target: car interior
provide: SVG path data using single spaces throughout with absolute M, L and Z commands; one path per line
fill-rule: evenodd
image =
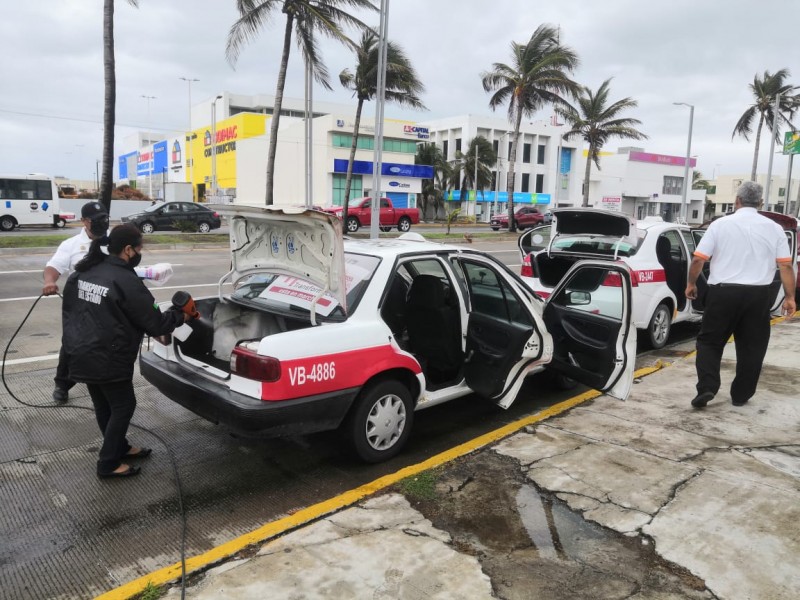
M 656 253 L 657 259 L 664 269 L 667 286 L 672 291 L 676 298 L 677 304 L 677 310 L 682 311 L 686 305 L 685 291 L 687 282 L 688 270 L 687 259 L 680 243 L 674 243 L 678 240 L 670 240 L 667 234 L 663 234 L 657 239 L 656 246 Z

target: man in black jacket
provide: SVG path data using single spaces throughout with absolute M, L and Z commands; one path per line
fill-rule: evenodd
M 168 334 L 190 317 L 181 312 L 172 310 L 162 313 L 156 305 L 153 296 L 133 270 L 141 261 L 142 235 L 133 224 L 114 227 L 108 238 L 108 257 L 100 249 L 101 239 L 93 242 L 86 257 L 76 265 L 64 288 L 63 303 L 63 346 L 69 358 L 69 376 L 71 380 L 86 383 L 95 409 L 97 421 L 104 438 L 97 465 L 97 473 L 101 478 L 130 476 L 139 473 L 139 468 L 126 464 L 123 460 L 147 457 L 151 449 L 131 447 L 126 438 L 127 430 L 135 409 L 136 402 L 132 380 L 135 362 L 144 333 L 155 336 Z

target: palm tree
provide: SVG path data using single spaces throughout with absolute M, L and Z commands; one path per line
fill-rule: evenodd
M 451 169 L 440 148 L 434 143 L 418 144 L 415 159 L 415 164 L 432 166 L 434 170 L 434 178 L 422 180 L 422 191 L 418 198 L 423 216 L 432 207 L 434 220 L 444 205 L 444 197 L 447 187 L 447 182 L 450 178 Z
M 766 70 L 761 78 L 757 73 L 749 87 L 753 94 L 755 102 L 746 109 L 739 119 L 733 130 L 732 139 L 738 134 L 749 141 L 749 137 L 752 132 L 752 125 L 754 118 L 758 118 L 751 175 L 751 180 L 755 181 L 756 177 L 760 140 L 764 123 L 771 132 L 775 119 L 775 97 L 780 94 L 780 98 L 777 117 L 779 127 L 782 122 L 794 129 L 791 120 L 800 103 L 798 96 L 791 93 L 799 88 L 785 83 L 790 74 L 789 69 L 781 69 L 773 74 Z
M 711 186 L 708 180 L 705 179 L 703 175 L 700 171 L 695 170 L 693 172 L 691 189 L 701 189 L 708 190 Z
M 612 137 L 638 140 L 647 139 L 647 136 L 635 128 L 642 123 L 637 119 L 618 116 L 624 111 L 637 106 L 637 102 L 628 97 L 609 104 L 609 87 L 611 79 L 606 79 L 595 92 L 586 87 L 581 87 L 576 97 L 577 108 L 570 106 L 560 106 L 555 109 L 557 114 L 565 119 L 570 128 L 562 137 L 567 140 L 579 135 L 589 144 L 583 186 L 583 207 L 589 207 L 589 194 L 590 174 L 592 162 L 600 169 L 599 154 L 607 141 Z
M 113 181 L 115 123 L 116 95 L 115 60 L 114 27 L 114 0 L 104 0 L 103 25 L 104 81 L 104 100 L 102 166 L 100 188 L 100 201 L 110 214 L 111 197 Z M 138 0 L 127 0 L 130 5 L 138 8 Z
M 361 41 L 356 50 L 357 62 L 354 73 L 345 68 L 339 75 L 340 83 L 347 89 L 352 91 L 358 102 L 356 112 L 350 153 L 347 170 L 342 218 L 343 222 L 347 221 L 352 179 L 352 172 L 357 146 L 362 111 L 364 102 L 375 98 L 377 91 L 379 45 L 379 35 L 373 30 L 365 30 L 362 34 Z M 385 98 L 386 102 L 394 102 L 400 105 L 420 109 L 425 108 L 418 95 L 425 90 L 410 61 L 400 46 L 391 41 L 386 42 Z
M 268 25 L 277 12 L 285 15 L 284 37 L 271 122 L 266 175 L 266 185 L 265 204 L 273 205 L 274 171 L 278 130 L 293 32 L 297 37 L 297 43 L 316 81 L 330 91 L 329 75 L 320 55 L 315 36 L 317 32 L 346 44 L 353 44 L 342 32 L 342 26 L 353 26 L 364 29 L 366 25 L 342 8 L 365 9 L 377 10 L 370 0 L 235 0 L 240 16 L 230 28 L 226 48 L 226 56 L 231 64 L 235 64 L 244 43 L 250 41 L 262 27 Z
M 507 102 L 509 122 L 513 124 L 513 137 L 509 165 L 507 188 L 508 193 L 509 231 L 515 231 L 513 199 L 515 162 L 522 116 L 530 117 L 547 104 L 567 105 L 561 94 L 577 92 L 578 86 L 567 74 L 572 73 L 580 63 L 577 55 L 571 48 L 560 45 L 558 29 L 548 25 L 539 25 L 528 42 L 523 44 L 511 42 L 512 64 L 494 63 L 491 71 L 480 74 L 485 92 L 495 91 L 488 103 L 493 110 Z
M 490 141 L 482 136 L 476 136 L 470 142 L 466 153 L 456 152 L 456 158 L 452 165 L 451 179 L 453 189 L 460 186 L 461 194 L 459 199 L 463 202 L 468 202 L 468 190 L 476 189 L 476 202 L 478 191 L 491 187 L 492 179 L 491 167 L 495 166 L 497 162 L 497 154 L 494 150 Z M 477 183 L 475 177 L 476 157 L 477 148 Z

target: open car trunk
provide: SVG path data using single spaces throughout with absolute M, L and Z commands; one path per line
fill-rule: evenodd
M 564 277 L 569 270 L 573 265 L 581 260 L 589 258 L 597 259 L 598 257 L 554 255 L 548 256 L 546 252 L 541 252 L 531 256 L 534 270 L 542 285 L 551 288 L 555 287 Z
M 175 344 L 181 355 L 225 373 L 230 373 L 230 354 L 236 346 L 249 341 L 260 342 L 264 337 L 288 331 L 301 329 L 312 326 L 307 317 L 295 319 L 244 306 L 231 302 L 220 302 L 218 296 L 196 300 L 196 305 L 201 317 L 186 324 L 194 330 L 185 341 L 175 340 Z

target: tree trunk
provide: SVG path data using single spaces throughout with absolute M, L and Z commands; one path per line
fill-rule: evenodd
M 292 14 L 287 14 L 287 19 L 285 28 L 283 49 L 277 82 L 273 113 L 271 121 L 266 174 L 266 183 L 265 204 L 268 206 L 274 203 L 273 197 L 274 183 L 274 170 L 276 154 L 278 130 L 287 70 L 291 46 L 293 18 Z
M 349 158 L 346 175 L 345 192 L 342 215 L 342 222 L 346 225 L 348 216 L 349 204 L 351 190 L 353 163 L 354 163 L 360 126 L 360 122 L 364 100 L 359 97 L 354 123 L 352 140 Z M 375 196 L 373 190 L 373 198 Z
M 590 145 L 588 153 L 585 171 L 584 181 L 583 198 L 582 207 L 589 207 L 589 194 L 590 176 L 592 160 L 593 149 L 592 145 Z
M 522 111 L 519 105 L 519 100 L 515 98 L 517 103 L 516 114 L 516 118 L 514 126 L 514 137 L 511 148 L 511 153 L 508 158 L 509 162 L 509 168 L 507 174 L 508 213 L 509 233 L 517 232 L 514 216 L 514 203 L 513 198 L 515 179 L 515 166 L 518 143 L 519 134 L 522 116 Z
M 755 139 L 755 147 L 751 175 L 751 181 L 756 181 L 757 169 L 758 157 L 760 145 L 760 140 L 764 119 L 763 113 L 760 118 Z
M 114 0 L 104 0 L 103 39 L 104 65 L 104 102 L 102 171 L 100 189 L 100 200 L 110 214 L 111 195 L 113 182 L 114 139 L 115 135 L 115 110 L 116 92 L 115 69 L 114 36 Z

